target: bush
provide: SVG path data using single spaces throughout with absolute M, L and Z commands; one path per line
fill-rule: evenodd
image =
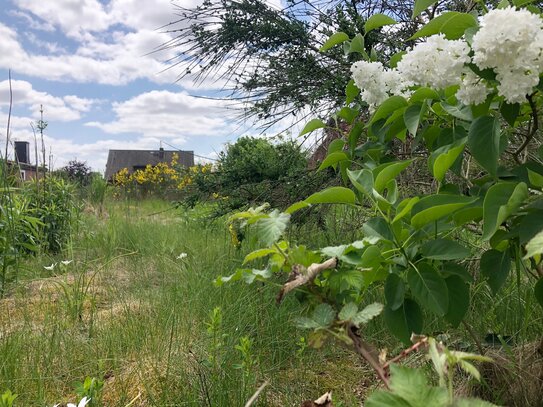
M 193 205 L 198 202 L 212 199 L 217 205 L 217 214 L 223 214 L 247 205 L 266 202 L 279 207 L 285 207 L 318 189 L 331 178 L 329 173 L 316 173 L 307 169 L 308 154 L 292 140 L 284 141 L 275 144 L 264 138 L 243 137 L 227 147 L 219 156 L 219 160 L 214 170 L 206 173 L 202 171 L 193 173 L 187 187 L 183 203 Z
M 45 250 L 54 253 L 58 253 L 69 240 L 71 235 L 73 222 L 80 208 L 76 201 L 74 185 L 60 178 L 48 177 L 37 182 L 33 182 L 24 184 L 22 192 L 28 202 L 28 208 L 32 216 L 40 220 L 43 224 L 40 229 L 42 246 Z

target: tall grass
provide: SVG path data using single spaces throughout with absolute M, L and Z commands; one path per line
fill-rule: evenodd
M 209 223 L 198 218 L 198 214 L 167 211 L 159 215 L 146 216 L 167 209 L 166 203 L 150 200 L 142 205 L 108 205 L 109 220 L 87 217 L 79 237 L 74 243 L 74 262 L 58 276 L 27 281 L 10 301 L 2 303 L 2 308 L 11 307 L 10 319 L 0 317 L 0 383 L 19 394 L 19 405 L 42 405 L 75 399 L 72 384 L 89 376 L 104 380 L 103 399 L 104 406 L 125 406 L 139 394 L 142 404 L 161 406 L 242 406 L 264 379 L 271 379 L 271 384 L 262 396 L 259 405 L 295 405 L 304 399 L 316 398 L 338 380 L 329 373 L 341 369 L 357 373 L 340 386 L 347 390 L 356 384 L 360 376 L 360 369 L 338 353 L 297 352 L 297 340 L 303 333 L 294 329 L 293 318 L 298 315 L 296 302 L 292 300 L 280 308 L 274 307 L 275 287 L 235 285 L 217 288 L 211 284 L 216 276 L 227 273 L 242 262 L 243 254 L 231 246 L 229 236 L 221 221 Z M 222 315 L 221 321 L 210 330 L 214 308 Z M 48 263 L 36 258 L 26 265 L 37 268 Z M 187 253 L 186 258 L 178 259 L 181 253 Z
M 77 237 L 72 240 L 71 251 L 26 259 L 24 277 L 10 296 L 0 302 L 0 392 L 7 388 L 18 394 L 17 406 L 41 406 L 75 400 L 74 384 L 92 376 L 104 382 L 102 401 L 104 406 L 125 406 L 137 397 L 136 406 L 242 406 L 264 379 L 271 382 L 259 398 L 257 406 L 296 406 L 306 399 L 314 399 L 326 391 L 333 390 L 336 406 L 360 405 L 360 398 L 374 386 L 373 374 L 352 354 L 336 346 L 318 350 L 306 349 L 305 332 L 295 329 L 294 320 L 303 309 L 293 294 L 278 308 L 274 304 L 277 287 L 258 283 L 250 286 L 241 283 L 215 287 L 211 283 L 219 275 L 225 275 L 241 264 L 245 254 L 253 248 L 248 238 L 239 250 L 232 247 L 223 220 L 207 221 L 205 207 L 172 210 L 166 201 L 143 201 L 105 202 L 104 209 L 108 216 L 85 215 Z M 492 301 L 481 284 L 470 311 L 477 323 L 473 328 L 482 339 L 488 331 L 517 334 L 535 339 L 542 331 L 542 317 L 527 302 L 531 296 L 510 286 L 500 301 Z M 358 231 L 346 229 L 346 224 L 332 229 L 326 223 L 346 218 L 350 224 L 364 214 L 342 211 L 327 214 L 321 231 L 315 226 L 301 226 L 292 232 L 301 240 L 306 233 L 319 243 L 356 238 Z M 397 345 L 386 334 L 380 318 L 366 326 L 365 337 L 394 353 Z M 453 333 L 443 321 L 430 317 L 424 331 L 460 338 L 470 344 L 470 335 L 461 328 Z M 63 260 L 74 260 L 67 266 L 48 271 L 42 267 Z M 366 300 L 382 300 L 379 293 L 371 293 Z M 485 318 L 475 318 L 484 309 Z

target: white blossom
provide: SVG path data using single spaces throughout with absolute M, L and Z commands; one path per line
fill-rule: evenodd
M 49 266 L 44 266 L 44 269 L 50 271 L 54 270 L 57 265 L 57 263 L 53 263 Z
M 72 263 L 74 261 L 72 260 L 63 260 L 65 261 L 61 261 L 61 265 L 62 263 L 65 267 L 66 266 Z
M 188 254 L 183 252 L 184 253 L 181 253 L 175 258 L 179 260 L 186 258 L 188 255 Z
M 351 67 L 352 76 L 356 85 L 361 91 L 360 98 L 369 104 L 367 105 L 374 106 L 378 105 L 388 98 L 386 87 L 385 79 L 383 75 L 384 70 L 383 65 L 379 62 L 357 61 Z
M 497 75 L 498 84 L 498 93 L 510 103 L 524 102 L 526 95 L 532 92 L 533 88 L 539 81 L 539 75 L 543 70 L 543 18 L 526 10 L 517 10 L 511 6 L 503 9 L 492 10 L 481 18 L 480 29 L 474 36 L 472 47 L 474 52 L 473 61 L 480 69 L 493 68 Z
M 383 65 L 379 62 L 358 61 L 353 64 L 351 68 L 352 76 L 356 85 L 361 91 L 361 99 L 365 101 L 372 108 L 380 104 L 390 96 L 395 95 L 407 96 L 407 90 L 408 84 L 404 81 L 402 76 L 395 70 L 384 69 Z
M 397 65 L 397 69 L 404 81 L 407 81 L 417 85 L 430 87 L 434 89 L 443 89 L 449 86 L 460 84 L 464 65 L 470 61 L 468 44 L 462 40 L 448 40 L 441 34 L 430 36 L 425 42 L 419 43 L 406 53 Z
M 477 105 L 483 103 L 488 95 L 492 90 L 488 86 L 483 79 L 478 76 L 471 70 L 466 70 L 461 82 L 460 87 L 456 94 L 456 98 L 462 103 L 466 105 Z

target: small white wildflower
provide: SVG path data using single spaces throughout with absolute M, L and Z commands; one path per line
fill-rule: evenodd
M 184 253 L 181 253 L 175 258 L 180 260 L 186 258 L 188 255 L 189 254 L 182 252 Z
M 68 402 L 67 407 L 84 407 L 89 403 L 91 399 L 86 397 L 83 397 L 77 405 L 73 403 L 69 403 Z M 56 404 L 52 407 L 59 407 L 60 405 L 61 404 Z
M 54 270 L 57 265 L 57 263 L 53 263 L 49 266 L 44 266 L 44 269 L 50 271 Z
M 84 397 L 83 397 L 77 405 L 72 403 L 68 403 L 67 406 L 68 407 L 84 407 L 90 402 L 90 398 Z
M 417 85 L 430 87 L 434 89 L 443 89 L 449 86 L 460 84 L 461 76 L 465 64 L 470 62 L 469 51 L 469 45 L 463 40 L 448 40 L 441 34 L 430 36 L 425 42 L 418 43 L 409 51 L 405 54 L 397 65 L 397 69 L 403 80 Z
M 484 80 L 476 75 L 472 70 L 467 70 L 463 78 L 459 89 L 456 94 L 456 98 L 465 105 L 477 105 L 483 103 L 492 89 L 488 87 Z
M 72 263 L 74 261 L 72 260 L 65 260 L 60 262 L 62 263 L 62 264 L 66 266 Z

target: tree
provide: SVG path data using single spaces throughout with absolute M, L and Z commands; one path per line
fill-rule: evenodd
M 376 0 L 348 1 L 326 0 L 315 1 L 303 0 L 288 0 L 286 7 L 279 9 L 262 0 L 207 0 L 200 6 L 190 9 L 179 6 L 179 19 L 168 32 L 176 34 L 175 39 L 163 45 L 164 49 L 175 48 L 179 56 L 172 60 L 172 66 L 182 68 L 179 78 L 193 77 L 198 83 L 212 76 L 226 81 L 227 99 L 238 101 L 243 117 L 258 120 L 263 127 L 271 126 L 287 116 L 309 111 L 324 118 L 344 103 L 346 87 L 350 78 L 350 66 L 363 52 L 377 59 L 377 51 L 383 60 L 412 43 L 407 40 L 421 24 L 422 20 L 411 20 L 413 2 L 409 0 Z M 344 50 L 338 47 L 324 53 L 319 50 L 332 33 L 340 31 L 353 38 L 358 34 L 366 34 L 364 24 L 372 14 L 384 13 L 401 23 L 395 27 L 394 35 L 387 35 L 381 30 L 372 31 L 359 42 Z M 445 8 L 466 9 L 472 3 L 462 0 L 452 0 L 431 8 L 430 14 Z
M 68 164 L 60 169 L 60 172 L 69 180 L 76 183 L 81 186 L 88 185 L 91 180 L 92 176 L 91 168 L 84 162 L 76 160 L 70 160 Z

